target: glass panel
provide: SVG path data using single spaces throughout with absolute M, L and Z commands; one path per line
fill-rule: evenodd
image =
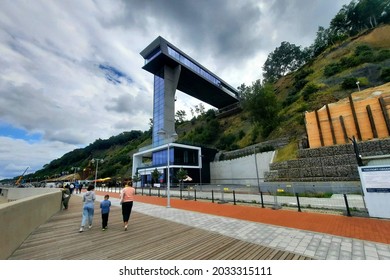
M 160 48 L 158 47 L 149 54 L 147 58 L 146 56 L 144 63 L 145 65 L 159 55 L 161 52 Z
M 181 62 L 183 64 L 187 66 L 197 73 L 204 77 L 206 79 L 215 84 L 219 85 L 220 83 L 220 81 L 215 77 L 202 68 L 191 61 L 183 55 L 174 50 L 170 47 L 168 45 L 168 54 L 170 55 Z
M 165 95 L 164 88 L 163 69 L 161 71 L 154 76 L 154 93 L 153 116 L 153 146 L 159 146 L 164 138 L 163 136 L 157 133 L 163 129 L 164 115 L 164 93 Z

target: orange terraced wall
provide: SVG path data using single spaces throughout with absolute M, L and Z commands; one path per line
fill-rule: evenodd
M 344 144 L 346 143 L 340 120 L 340 116 L 343 116 L 344 124 L 348 137 L 352 138 L 354 136 L 358 140 L 358 133 L 355 124 L 350 104 L 347 98 L 344 102 L 334 103 L 328 105 L 335 135 L 336 143 L 333 143 L 330 120 L 328 118 L 328 114 L 325 106 L 318 110 L 317 111 L 318 116 L 322 133 L 323 145 L 321 143 L 320 132 L 318 128 L 315 111 L 310 112 L 306 112 L 305 117 L 307 135 L 310 148 L 315 148 L 323 146 L 328 146 L 336 144 Z M 376 130 L 379 138 L 384 138 L 389 137 L 389 135 L 379 101 L 379 97 L 382 97 L 384 101 L 387 113 L 390 114 L 390 91 L 380 95 L 363 99 L 359 98 L 358 96 L 352 95 L 353 102 L 361 135 L 361 140 L 363 141 L 373 139 L 374 137 L 366 107 L 368 104 L 370 106 L 374 121 Z

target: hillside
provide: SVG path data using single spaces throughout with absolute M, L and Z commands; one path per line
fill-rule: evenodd
M 286 105 L 280 113 L 285 116 L 283 123 L 273 132 L 271 137 L 278 137 L 284 135 L 296 136 L 299 137 L 304 135 L 303 116 L 304 112 L 318 109 L 326 104 L 335 102 L 348 96 L 350 93 L 358 90 L 355 80 L 359 82 L 360 90 L 380 85 L 388 81 L 383 74 L 390 66 L 390 25 L 385 25 L 369 31 L 364 34 L 349 39 L 325 51 L 312 62 L 302 67 L 301 69 L 282 78 L 276 83 L 275 88 L 280 101 Z M 327 74 L 326 70 L 331 68 L 332 66 L 341 68 L 339 73 L 335 71 L 334 75 Z M 350 78 L 352 82 L 350 85 L 344 85 Z M 365 50 L 361 53 L 356 54 L 359 48 Z M 300 88 L 304 82 L 305 86 Z M 352 60 L 360 60 L 355 62 Z
M 360 90 L 380 85 L 390 81 L 390 25 L 384 25 L 350 38 L 327 49 L 314 59 L 296 71 L 281 78 L 274 85 L 274 92 L 283 109 L 279 112 L 280 124 L 265 138 L 259 132 L 259 128 L 250 122 L 246 111 L 220 119 L 215 116 L 215 111 L 211 110 L 202 113 L 191 120 L 177 123 L 178 142 L 203 146 L 213 147 L 223 151 L 229 151 L 243 148 L 253 144 L 280 138 L 289 138 L 291 143 L 279 152 L 280 160 L 295 158 L 298 140 L 306 136 L 304 122 L 304 112 L 318 109 L 326 104 L 336 102 L 346 97 L 351 93 L 359 90 L 355 82 L 359 82 Z M 79 172 L 83 178 L 93 176 L 93 167 L 90 163 L 91 158 L 105 158 L 105 163 L 99 165 L 99 177 L 105 177 L 126 178 L 131 177 L 132 154 L 138 151 L 138 149 L 151 143 L 151 132 L 132 131 L 123 133 L 106 140 L 99 139 L 85 148 L 70 152 L 46 165 L 43 169 L 27 177 L 38 178 L 42 179 L 61 174 L 66 169 L 70 174 L 75 166 L 80 168 Z
M 390 25 L 386 25 L 367 31 L 363 34 L 351 38 L 327 49 L 315 59 L 298 70 L 283 77 L 275 83 L 274 88 L 279 101 L 282 105 L 282 109 L 279 113 L 282 123 L 266 138 L 261 137 L 257 127 L 250 123 L 247 112 L 242 112 L 238 114 L 218 120 L 218 136 L 213 138 L 208 144 L 223 150 L 232 150 L 246 147 L 246 146 L 265 141 L 285 137 L 290 138 L 296 148 L 298 139 L 306 136 L 304 121 L 304 112 L 318 109 L 326 104 L 336 102 L 346 97 L 351 93 L 359 90 L 356 84 L 358 80 L 360 90 L 381 85 L 389 81 L 390 55 Z M 198 117 L 196 121 L 178 126 L 179 139 L 194 144 L 201 142 L 203 136 L 207 140 L 207 130 L 216 129 L 217 125 L 212 123 L 209 117 Z M 333 67 L 338 69 L 334 73 L 328 71 Z M 294 152 L 290 150 L 292 157 Z

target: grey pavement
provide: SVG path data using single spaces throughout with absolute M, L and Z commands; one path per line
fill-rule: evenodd
M 332 235 L 272 225 L 229 218 L 168 207 L 137 202 L 134 204 L 133 211 L 159 218 L 214 232 L 241 240 L 277 249 L 304 255 L 315 259 L 324 260 L 390 260 L 390 245 L 386 244 Z M 119 199 L 114 198 L 110 198 L 113 206 L 120 207 Z M 97 200 L 102 200 L 104 196 L 97 196 Z

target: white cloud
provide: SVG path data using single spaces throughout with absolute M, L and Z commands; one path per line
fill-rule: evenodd
M 234 87 L 243 83 L 250 84 L 261 77 L 261 68 L 268 54 L 285 41 L 306 46 L 312 43 L 319 25 L 327 25 L 340 8 L 350 1 L 342 0 L 336 1 L 314 0 L 298 1 L 276 0 L 272 1 L 258 0 L 249 1 L 219 0 L 179 1 L 175 0 L 157 1 L 116 0 L 112 1 L 37 1 L 0 1 L 0 88 L 0 122 L 24 130 L 31 134 L 41 134 L 43 139 L 34 142 L 6 137 L 0 137 L 0 179 L 19 175 L 25 165 L 35 171 L 51 161 L 76 148 L 86 146 L 98 138 L 105 139 L 124 131 L 149 129 L 149 120 L 152 116 L 153 78 L 151 74 L 143 70 L 143 59 L 139 53 L 158 36 L 162 36 Z M 190 118 L 189 108 L 201 102 L 178 92 L 177 110 L 186 110 Z M 108 69 L 114 69 L 108 77 Z
M 19 139 L 15 139 L 7 137 L 0 137 L 0 165 L 1 175 L 6 175 L 7 178 L 21 175 L 26 168 L 29 167 L 27 174 L 32 173 L 40 169 L 52 160 L 61 157 L 64 153 L 64 151 L 70 151 L 76 148 L 76 146 L 67 144 L 57 141 L 44 141 L 37 143 L 29 143 L 26 141 Z

